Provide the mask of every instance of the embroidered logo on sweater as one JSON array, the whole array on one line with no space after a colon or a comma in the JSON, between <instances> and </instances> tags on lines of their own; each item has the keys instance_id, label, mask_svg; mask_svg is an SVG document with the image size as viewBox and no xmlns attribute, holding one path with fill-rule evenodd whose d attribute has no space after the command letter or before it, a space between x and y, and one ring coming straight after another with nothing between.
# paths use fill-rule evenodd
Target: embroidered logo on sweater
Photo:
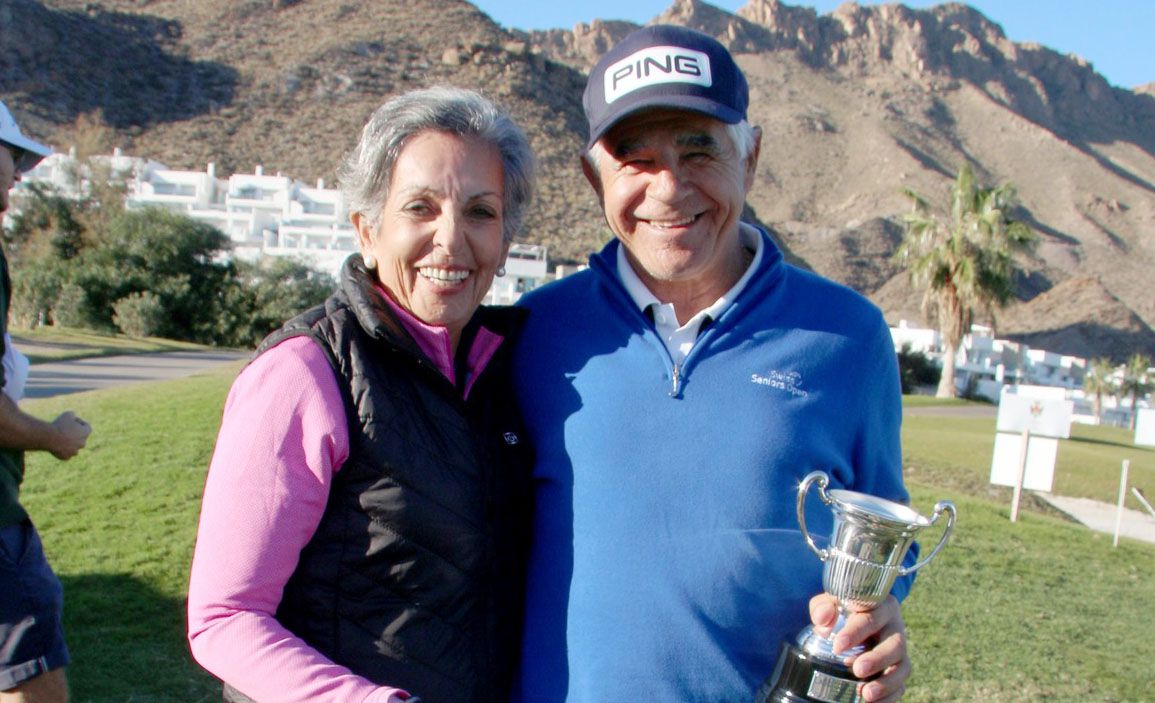
<instances>
[{"instance_id":1,"label":"embroidered logo on sweater","mask_svg":"<svg viewBox=\"0 0 1155 703\"><path fill-rule=\"evenodd\" d=\"M751 375L751 381L756 384L771 387L788 393L796 397L804 398L808 396L808 392L800 387L801 377L799 373L791 371L787 372L772 370L766 376L756 373Z\"/></svg>"},{"instance_id":2,"label":"embroidered logo on sweater","mask_svg":"<svg viewBox=\"0 0 1155 703\"><path fill-rule=\"evenodd\" d=\"M516 433L512 432L505 432L503 435L503 439L507 445L512 446L519 444L520 439Z\"/></svg>"}]
</instances>

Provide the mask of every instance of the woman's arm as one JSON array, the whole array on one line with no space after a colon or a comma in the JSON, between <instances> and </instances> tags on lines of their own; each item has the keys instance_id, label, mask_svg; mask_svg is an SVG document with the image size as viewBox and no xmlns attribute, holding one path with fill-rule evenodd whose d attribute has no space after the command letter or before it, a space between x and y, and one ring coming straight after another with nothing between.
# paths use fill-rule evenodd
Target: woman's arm
<instances>
[{"instance_id":1,"label":"woman's arm","mask_svg":"<svg viewBox=\"0 0 1155 703\"><path fill-rule=\"evenodd\" d=\"M324 511L333 476L348 456L348 438L344 406L337 381L321 349L308 337L291 338L264 353L241 372L230 391L206 483L189 590L189 641L195 659L210 672L260 703L275 701L362 701L377 703L404 700L405 692L379 686L332 662L283 627L274 617L285 585L297 565L300 552L313 535Z\"/></svg>"}]
</instances>

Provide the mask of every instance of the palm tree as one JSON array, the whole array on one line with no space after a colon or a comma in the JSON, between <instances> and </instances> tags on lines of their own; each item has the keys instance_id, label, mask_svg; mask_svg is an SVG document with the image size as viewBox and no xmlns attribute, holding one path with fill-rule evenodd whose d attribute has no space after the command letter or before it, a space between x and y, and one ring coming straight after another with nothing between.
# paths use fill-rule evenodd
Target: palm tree
<instances>
[{"instance_id":1,"label":"palm tree","mask_svg":"<svg viewBox=\"0 0 1155 703\"><path fill-rule=\"evenodd\" d=\"M1114 378L1115 367L1109 359L1099 358L1091 360L1084 378L1083 386L1085 393L1092 395L1093 399L1093 411L1097 423L1101 422L1102 399L1104 395L1114 395L1120 392Z\"/></svg>"},{"instance_id":2,"label":"palm tree","mask_svg":"<svg viewBox=\"0 0 1155 703\"><path fill-rule=\"evenodd\" d=\"M1137 415L1137 400L1151 391L1155 385L1152 381L1152 376L1149 371L1151 367L1151 358L1136 352L1128 361L1125 368L1122 388L1122 392L1131 397L1131 414L1130 429L1135 430Z\"/></svg>"},{"instance_id":3,"label":"palm tree","mask_svg":"<svg viewBox=\"0 0 1155 703\"><path fill-rule=\"evenodd\" d=\"M904 217L905 237L894 258L907 269L913 286L924 291L923 312L937 325L944 345L943 368L936 396L955 397L955 356L964 336L970 329L976 309L980 309L993 319L995 306L1003 307L1012 296L1013 253L1029 249L1036 237L1027 225L1009 218L1017 202L1017 190L1008 182L991 189L978 186L969 164L963 164L950 190L949 209L935 212L927 200L913 190L902 191L912 202L912 211Z\"/></svg>"}]
</instances>

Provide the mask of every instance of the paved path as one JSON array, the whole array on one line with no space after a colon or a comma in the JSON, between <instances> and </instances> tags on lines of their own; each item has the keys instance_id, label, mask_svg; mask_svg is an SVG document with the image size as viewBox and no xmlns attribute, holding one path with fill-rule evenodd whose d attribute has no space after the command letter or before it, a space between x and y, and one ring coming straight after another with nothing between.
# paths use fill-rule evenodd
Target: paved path
<instances>
[{"instance_id":1,"label":"paved path","mask_svg":"<svg viewBox=\"0 0 1155 703\"><path fill-rule=\"evenodd\" d=\"M31 366L25 397L40 398L111 387L130 383L187 377L218 366L247 358L249 352L217 351L168 352L101 357L37 364Z\"/></svg>"},{"instance_id":2,"label":"paved path","mask_svg":"<svg viewBox=\"0 0 1155 703\"><path fill-rule=\"evenodd\" d=\"M998 406L981 404L967 404L965 405L923 406L910 406L904 408L904 415L915 416L961 417L997 417Z\"/></svg>"},{"instance_id":3,"label":"paved path","mask_svg":"<svg viewBox=\"0 0 1155 703\"><path fill-rule=\"evenodd\" d=\"M1118 512L1117 505L1084 498L1073 498L1041 493L1035 494L1042 499L1087 527L1096 531L1114 535ZM1124 508L1122 521L1119 532L1122 537L1155 543L1155 518L1143 511ZM1128 501L1132 503L1134 499L1129 496Z\"/></svg>"},{"instance_id":4,"label":"paved path","mask_svg":"<svg viewBox=\"0 0 1155 703\"><path fill-rule=\"evenodd\" d=\"M1118 512L1117 505L1084 498L1074 498L1036 492L1038 497L1085 526L1096 531L1114 535ZM906 416L929 416L947 418L972 417L988 417L993 418L997 416L997 405L970 404L957 406L942 406L908 407L903 410ZM1119 530L1121 537L1155 543L1155 517L1144 511L1125 508ZM1129 496L1127 502L1134 505L1134 499Z\"/></svg>"}]
</instances>

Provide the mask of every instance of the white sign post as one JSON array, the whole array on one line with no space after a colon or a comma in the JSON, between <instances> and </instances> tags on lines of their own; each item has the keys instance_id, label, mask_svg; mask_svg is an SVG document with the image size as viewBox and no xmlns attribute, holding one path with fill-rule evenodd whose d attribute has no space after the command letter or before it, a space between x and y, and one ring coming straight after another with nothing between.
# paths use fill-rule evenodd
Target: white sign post
<instances>
[{"instance_id":1,"label":"white sign post","mask_svg":"<svg viewBox=\"0 0 1155 703\"><path fill-rule=\"evenodd\" d=\"M1121 529L1124 512L1124 504L1127 492L1127 488L1130 460L1123 460L1122 465L1116 522L1114 532L1113 547L1117 548Z\"/></svg>"},{"instance_id":2,"label":"white sign post","mask_svg":"<svg viewBox=\"0 0 1155 703\"><path fill-rule=\"evenodd\" d=\"M1030 429L1024 429L1022 435L1020 457L1016 473L1010 517L1010 522L1017 522L1019 508L1026 470L1027 461L1029 453L1030 437Z\"/></svg>"},{"instance_id":3,"label":"white sign post","mask_svg":"<svg viewBox=\"0 0 1155 703\"><path fill-rule=\"evenodd\" d=\"M1052 490L1054 470L1057 454L1058 438L1069 438L1073 405L1071 401L1029 397L1004 393L1000 402L997 420L997 431L990 480L992 484L1012 487L1014 491L1010 518L1013 523L1017 520L1023 488L1048 492Z\"/></svg>"},{"instance_id":4,"label":"white sign post","mask_svg":"<svg viewBox=\"0 0 1155 703\"><path fill-rule=\"evenodd\" d=\"M1131 492L1140 502L1151 515L1155 519L1155 510L1138 487L1131 487Z\"/></svg>"}]
</instances>

